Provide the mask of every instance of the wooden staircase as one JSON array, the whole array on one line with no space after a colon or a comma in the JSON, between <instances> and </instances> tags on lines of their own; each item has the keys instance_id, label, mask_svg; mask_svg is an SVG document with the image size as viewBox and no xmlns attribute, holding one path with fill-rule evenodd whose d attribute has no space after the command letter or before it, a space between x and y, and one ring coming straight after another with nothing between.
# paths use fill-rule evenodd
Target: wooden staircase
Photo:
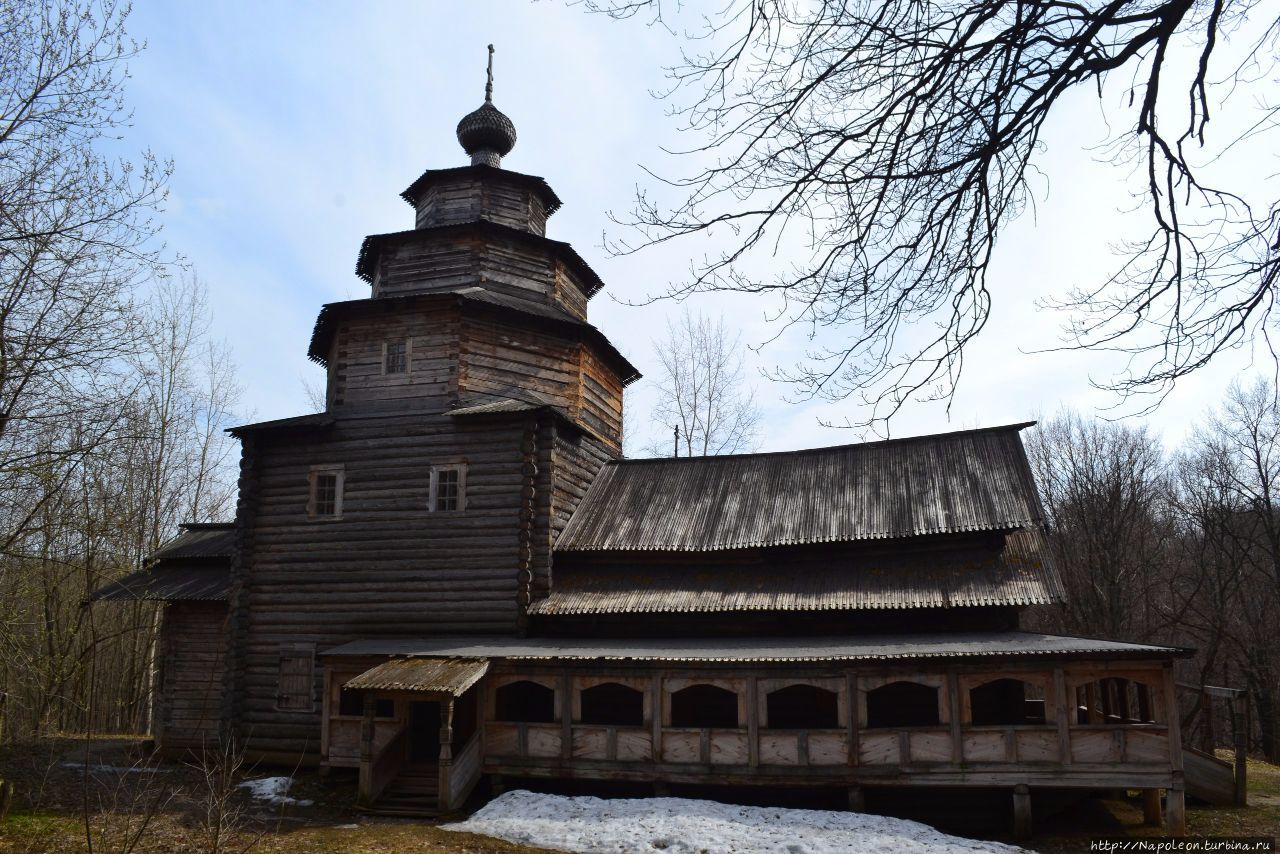
<instances>
[{"instance_id":1,"label":"wooden staircase","mask_svg":"<svg viewBox=\"0 0 1280 854\"><path fill-rule=\"evenodd\" d=\"M378 797L369 811L377 815L427 817L439 815L439 766L433 763L412 763L406 762L398 774Z\"/></svg>"},{"instance_id":2,"label":"wooden staircase","mask_svg":"<svg viewBox=\"0 0 1280 854\"><path fill-rule=\"evenodd\" d=\"M1184 747L1183 751L1185 786L1188 795L1210 804L1228 806L1239 804L1237 789L1236 769L1233 764L1191 747Z\"/></svg>"}]
</instances>

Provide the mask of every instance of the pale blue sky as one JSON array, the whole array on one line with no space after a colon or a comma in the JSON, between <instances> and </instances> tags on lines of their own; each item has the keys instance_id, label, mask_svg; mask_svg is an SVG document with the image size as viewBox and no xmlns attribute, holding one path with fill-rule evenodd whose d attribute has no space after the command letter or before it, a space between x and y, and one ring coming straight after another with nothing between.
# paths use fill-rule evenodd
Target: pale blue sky
<instances>
[{"instance_id":1,"label":"pale blue sky","mask_svg":"<svg viewBox=\"0 0 1280 854\"><path fill-rule=\"evenodd\" d=\"M637 22L613 22L555 2L524 2L198 3L139 0L129 30L149 48L132 63L128 95L136 116L130 139L176 161L166 222L167 242L191 261L210 290L216 334L231 344L246 391L245 409L261 420L309 411L301 380L322 381L322 372L304 358L313 322L322 302L368 296L368 286L353 274L362 237L412 227L412 210L397 196L422 170L466 163L453 135L457 120L482 102L487 42L497 45L495 102L515 122L520 138L505 167L546 177L566 204L549 223L549 235L572 243L609 285L590 305L591 318L644 373L654 374L651 342L679 306L666 302L635 309L610 298L640 297L679 277L698 246L677 243L651 254L612 259L600 248L609 210L626 211L645 164L662 166L661 145L676 142L673 123L648 93L662 85L661 67L676 59L670 35ZM1052 413L1063 403L1089 411L1109 400L1088 387L1087 374L1107 367L1101 356L1022 354L1053 341L1061 319L1034 309L1033 300L1097 278L1112 264L1106 248L1122 227L1123 175L1095 162L1084 148L1104 137L1095 99L1080 98L1051 127L1045 159L1048 183L1035 220L1028 214L1002 238L992 280L996 310L984 338L969 356L965 378L949 418L939 405L912 405L892 426L896 436L1006 422ZM764 414L761 449L774 450L855 441L859 436L817 424L859 417L854 403L792 405L786 387L754 379ZM1249 372L1249 353L1236 353L1181 385L1150 422L1175 441L1234 377ZM764 318L775 306L757 297L716 296L696 299L695 307L726 316L751 344L772 336ZM790 334L750 359L753 367L792 362L806 342ZM643 382L628 401L638 411L633 428L645 434L650 394Z\"/></svg>"}]
</instances>

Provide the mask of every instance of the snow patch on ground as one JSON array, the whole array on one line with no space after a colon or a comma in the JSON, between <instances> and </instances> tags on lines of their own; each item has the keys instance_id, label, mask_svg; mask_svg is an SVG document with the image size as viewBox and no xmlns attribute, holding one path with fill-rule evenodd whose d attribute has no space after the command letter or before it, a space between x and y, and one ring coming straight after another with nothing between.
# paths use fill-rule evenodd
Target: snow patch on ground
<instances>
[{"instance_id":1,"label":"snow patch on ground","mask_svg":"<svg viewBox=\"0 0 1280 854\"><path fill-rule=\"evenodd\" d=\"M279 776L248 780L238 784L237 788L244 788L248 790L251 797L275 805L311 806L314 801L294 798L287 795L292 782L292 777Z\"/></svg>"},{"instance_id":2,"label":"snow patch on ground","mask_svg":"<svg viewBox=\"0 0 1280 854\"><path fill-rule=\"evenodd\" d=\"M518 790L503 794L463 822L444 825L444 829L488 835L514 842L575 852L618 852L622 854L662 851L672 854L698 854L702 852L784 852L788 854L906 853L955 854L978 852L1026 854L1024 848L951 836L914 821L860 813L727 805L710 801L676 798L613 799L557 796Z\"/></svg>"}]
</instances>

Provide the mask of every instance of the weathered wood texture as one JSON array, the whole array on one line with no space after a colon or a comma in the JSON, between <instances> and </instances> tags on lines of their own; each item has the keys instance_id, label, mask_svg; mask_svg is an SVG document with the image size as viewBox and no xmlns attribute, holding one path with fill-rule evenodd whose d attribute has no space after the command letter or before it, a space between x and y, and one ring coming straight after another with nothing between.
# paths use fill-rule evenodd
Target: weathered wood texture
<instances>
[{"instance_id":1,"label":"weathered wood texture","mask_svg":"<svg viewBox=\"0 0 1280 854\"><path fill-rule=\"evenodd\" d=\"M162 748L168 751L214 745L219 737L227 631L227 604L222 602L176 602L166 606L161 625L161 675L156 704L157 737Z\"/></svg>"},{"instance_id":2,"label":"weathered wood texture","mask_svg":"<svg viewBox=\"0 0 1280 854\"><path fill-rule=\"evenodd\" d=\"M541 242L533 239L480 233L466 229L435 233L427 232L381 250L371 292L374 298L433 293L475 287L544 304L557 305L576 318L586 320L589 284L581 271L561 257L559 245L551 241Z\"/></svg>"},{"instance_id":3,"label":"weathered wood texture","mask_svg":"<svg viewBox=\"0 0 1280 854\"><path fill-rule=\"evenodd\" d=\"M236 697L240 728L253 749L266 752L319 752L320 702L309 711L276 709L281 648L296 643L312 643L319 651L360 638L468 633L506 634L516 630L519 506L524 480L520 451L523 423L491 419L467 420L421 414L412 416L346 417L323 433L257 438L262 447L255 469L252 550L237 602L245 627L237 652L243 692ZM308 520L308 467L324 463L342 463L345 471L342 519ZM449 462L467 465L465 512L435 512L429 504L430 467ZM322 670L315 668L317 700L321 691Z\"/></svg>"},{"instance_id":4,"label":"weathered wood texture","mask_svg":"<svg viewBox=\"0 0 1280 854\"><path fill-rule=\"evenodd\" d=\"M613 367L588 343L567 334L524 328L517 317L501 318L463 309L457 302L436 298L397 306L397 311L379 311L376 302L342 319L329 347L329 411L339 414L349 412L442 411L466 403L495 397L549 403L606 442L617 456L621 447L623 384ZM388 374L385 369L385 355L388 344L405 345L406 371Z\"/></svg>"},{"instance_id":5,"label":"weathered wood texture","mask_svg":"<svg viewBox=\"0 0 1280 854\"><path fill-rule=\"evenodd\" d=\"M340 325L334 339L330 376L330 410L335 412L358 408L365 411L411 407L444 411L456 402L459 340L461 321L459 309L446 303L393 314L382 313L352 319ZM407 370L401 373L386 374L384 368L385 347L389 342L406 344Z\"/></svg>"},{"instance_id":6,"label":"weathered wood texture","mask_svg":"<svg viewBox=\"0 0 1280 854\"><path fill-rule=\"evenodd\" d=\"M437 178L418 197L416 208L416 227L420 229L475 221L483 219L527 231L540 236L545 234L547 216L545 204L536 189L525 182L504 180L501 172L495 171L481 176L473 173Z\"/></svg>"}]
</instances>

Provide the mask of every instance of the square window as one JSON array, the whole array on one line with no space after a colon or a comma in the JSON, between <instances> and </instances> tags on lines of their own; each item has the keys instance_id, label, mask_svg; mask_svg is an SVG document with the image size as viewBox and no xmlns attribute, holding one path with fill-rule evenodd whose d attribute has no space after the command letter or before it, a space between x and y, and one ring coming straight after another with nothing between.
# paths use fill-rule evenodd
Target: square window
<instances>
[{"instance_id":1,"label":"square window","mask_svg":"<svg viewBox=\"0 0 1280 854\"><path fill-rule=\"evenodd\" d=\"M385 345L384 374L402 374L407 372L407 353L405 341L399 342L389 342Z\"/></svg>"}]
</instances>

